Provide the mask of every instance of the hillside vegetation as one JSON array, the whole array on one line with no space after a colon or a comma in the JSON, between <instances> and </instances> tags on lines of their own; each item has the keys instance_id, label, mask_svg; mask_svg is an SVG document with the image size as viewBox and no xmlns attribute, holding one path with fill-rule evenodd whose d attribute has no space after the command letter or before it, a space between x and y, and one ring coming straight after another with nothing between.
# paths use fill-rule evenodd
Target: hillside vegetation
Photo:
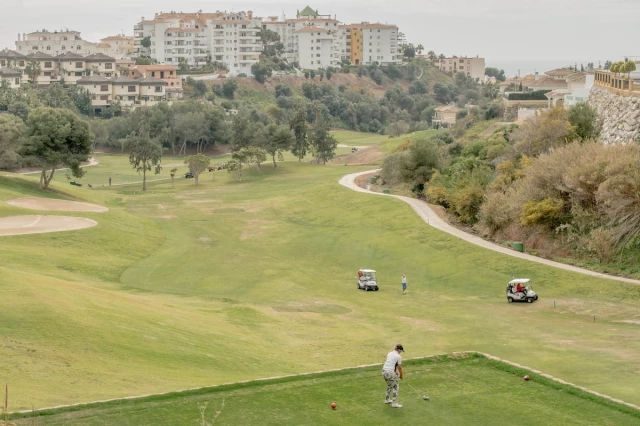
<instances>
[{"instance_id":1,"label":"hillside vegetation","mask_svg":"<svg viewBox=\"0 0 640 426\"><path fill-rule=\"evenodd\" d=\"M507 243L520 240L532 253L609 272L632 276L640 276L638 267L640 228L637 216L640 202L635 195L640 184L634 172L640 153L638 145L605 146L596 141L602 123L594 110L585 103L568 110L561 108L552 109L519 126L490 120L473 110L459 120L453 130L428 138L414 138L413 143L400 146L397 151L385 159L382 176L388 185L402 185L411 189L415 195L445 207L458 222L472 227L483 236Z\"/></svg>"}]
</instances>

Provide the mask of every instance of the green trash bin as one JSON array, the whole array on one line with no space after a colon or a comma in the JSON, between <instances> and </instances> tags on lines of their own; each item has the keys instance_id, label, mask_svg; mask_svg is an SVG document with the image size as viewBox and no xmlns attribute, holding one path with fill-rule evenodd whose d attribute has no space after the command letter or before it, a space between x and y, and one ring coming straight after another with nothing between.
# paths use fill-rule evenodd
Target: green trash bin
<instances>
[{"instance_id":1,"label":"green trash bin","mask_svg":"<svg viewBox=\"0 0 640 426\"><path fill-rule=\"evenodd\" d=\"M514 250L521 252L524 252L524 246L522 242L513 242L512 246Z\"/></svg>"},{"instance_id":2,"label":"green trash bin","mask_svg":"<svg viewBox=\"0 0 640 426\"><path fill-rule=\"evenodd\" d=\"M383 192L385 194L390 194L390 189L383 189L382 193Z\"/></svg>"},{"instance_id":3,"label":"green trash bin","mask_svg":"<svg viewBox=\"0 0 640 426\"><path fill-rule=\"evenodd\" d=\"M69 181L70 185L74 185L75 187L76 183L75 181L71 181L70 183Z\"/></svg>"},{"instance_id":4,"label":"green trash bin","mask_svg":"<svg viewBox=\"0 0 640 426\"><path fill-rule=\"evenodd\" d=\"M370 177L370 182L371 184L375 184L377 181L377 177L373 176L375 177Z\"/></svg>"}]
</instances>

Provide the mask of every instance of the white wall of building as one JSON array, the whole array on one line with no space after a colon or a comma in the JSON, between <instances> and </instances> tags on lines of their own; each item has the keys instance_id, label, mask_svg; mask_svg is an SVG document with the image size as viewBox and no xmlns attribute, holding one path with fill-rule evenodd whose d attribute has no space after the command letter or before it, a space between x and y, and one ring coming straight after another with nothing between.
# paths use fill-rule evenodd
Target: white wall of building
<instances>
[{"instance_id":1,"label":"white wall of building","mask_svg":"<svg viewBox=\"0 0 640 426\"><path fill-rule=\"evenodd\" d=\"M86 56L96 53L96 48L97 44L86 41L81 38L79 32L71 31L67 32L36 32L28 34L18 35L18 39L16 42L16 51L24 55L38 51L54 56L60 55L70 51L79 55Z\"/></svg>"},{"instance_id":2,"label":"white wall of building","mask_svg":"<svg viewBox=\"0 0 640 426\"><path fill-rule=\"evenodd\" d=\"M584 82L568 82L568 89L571 93L564 96L564 105L566 109L577 104L581 102L587 102L592 87L593 87L595 78L595 74L586 74Z\"/></svg>"},{"instance_id":3,"label":"white wall of building","mask_svg":"<svg viewBox=\"0 0 640 426\"><path fill-rule=\"evenodd\" d=\"M461 72L479 82L483 82L485 77L485 59L478 57L450 57L438 61L436 65L441 71L454 74L458 72Z\"/></svg>"}]
</instances>

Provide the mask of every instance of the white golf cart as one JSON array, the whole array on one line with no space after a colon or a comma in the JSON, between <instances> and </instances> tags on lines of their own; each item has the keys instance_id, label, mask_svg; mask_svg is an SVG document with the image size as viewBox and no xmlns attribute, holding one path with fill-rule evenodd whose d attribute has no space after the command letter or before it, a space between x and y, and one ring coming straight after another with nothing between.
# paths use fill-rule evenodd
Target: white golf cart
<instances>
[{"instance_id":1,"label":"white golf cart","mask_svg":"<svg viewBox=\"0 0 640 426\"><path fill-rule=\"evenodd\" d=\"M510 303L515 302L524 302L531 303L536 300L538 300L538 296L535 292L532 287L529 283L531 279L525 278L523 279L514 279L510 281L507 285L506 293L508 302Z\"/></svg>"},{"instance_id":2,"label":"white golf cart","mask_svg":"<svg viewBox=\"0 0 640 426\"><path fill-rule=\"evenodd\" d=\"M358 277L357 288L362 290L369 291L378 291L378 287L376 277L376 271L369 269L360 269L358 272Z\"/></svg>"}]
</instances>

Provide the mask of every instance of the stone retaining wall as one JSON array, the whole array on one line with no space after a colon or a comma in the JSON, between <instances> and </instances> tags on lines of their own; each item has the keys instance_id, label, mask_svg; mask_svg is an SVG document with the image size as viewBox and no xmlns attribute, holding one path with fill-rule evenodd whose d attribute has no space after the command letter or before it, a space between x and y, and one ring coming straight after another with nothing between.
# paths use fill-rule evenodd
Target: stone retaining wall
<instances>
[{"instance_id":1,"label":"stone retaining wall","mask_svg":"<svg viewBox=\"0 0 640 426\"><path fill-rule=\"evenodd\" d=\"M600 137L601 142L605 144L626 143L636 141L640 142L640 97L631 95L625 96L613 93L604 88L594 86L591 90L589 97L588 104L595 108L603 120L603 128Z\"/></svg>"}]
</instances>

